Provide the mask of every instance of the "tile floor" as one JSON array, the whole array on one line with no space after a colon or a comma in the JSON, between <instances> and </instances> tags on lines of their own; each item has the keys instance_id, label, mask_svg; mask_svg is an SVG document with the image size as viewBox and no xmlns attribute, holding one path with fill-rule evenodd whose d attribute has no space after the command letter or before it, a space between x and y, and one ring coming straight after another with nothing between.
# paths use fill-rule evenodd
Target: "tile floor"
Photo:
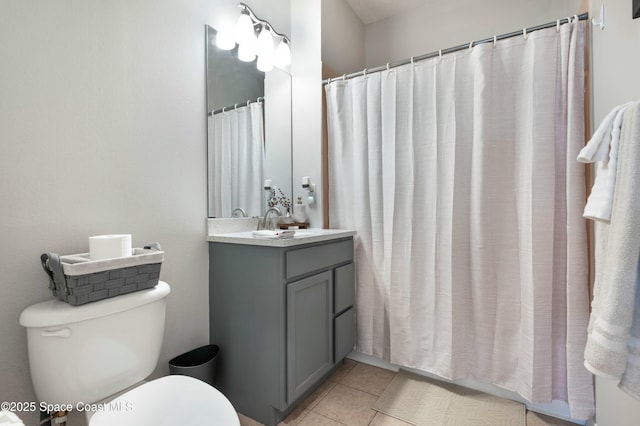
<instances>
[{"instance_id":1,"label":"tile floor","mask_svg":"<svg viewBox=\"0 0 640 426\"><path fill-rule=\"evenodd\" d=\"M290 414L280 425L315 426L410 426L409 424L378 412L371 408L397 373L357 362L346 358L344 364L340 367L317 389ZM527 412L527 426L575 426L573 424L531 412ZM258 426L262 424L239 413L241 426Z\"/></svg>"}]
</instances>

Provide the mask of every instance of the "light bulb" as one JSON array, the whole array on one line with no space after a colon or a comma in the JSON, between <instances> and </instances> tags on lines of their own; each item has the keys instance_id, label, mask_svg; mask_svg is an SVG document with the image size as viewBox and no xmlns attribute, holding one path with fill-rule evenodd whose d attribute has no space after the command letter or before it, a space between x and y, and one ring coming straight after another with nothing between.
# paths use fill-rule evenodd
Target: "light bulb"
<instances>
[{"instance_id":1,"label":"light bulb","mask_svg":"<svg viewBox=\"0 0 640 426\"><path fill-rule=\"evenodd\" d=\"M273 68L273 60L271 55L261 55L263 56L258 56L257 64L256 65L258 70L265 72L271 71Z\"/></svg>"},{"instance_id":2,"label":"light bulb","mask_svg":"<svg viewBox=\"0 0 640 426\"><path fill-rule=\"evenodd\" d=\"M252 20L248 14L242 13L238 19L236 24L234 37L237 44L242 44L250 42L255 38L254 28Z\"/></svg>"},{"instance_id":3,"label":"light bulb","mask_svg":"<svg viewBox=\"0 0 640 426\"><path fill-rule=\"evenodd\" d=\"M233 39L230 34L226 31L220 30L216 35L216 46L223 50L231 50L235 47L235 43Z\"/></svg>"},{"instance_id":4,"label":"light bulb","mask_svg":"<svg viewBox=\"0 0 640 426\"><path fill-rule=\"evenodd\" d=\"M272 62L273 53L274 51L273 42L273 38L271 32L266 24L264 24L257 40L257 47L256 52L259 57L269 57L269 61Z\"/></svg>"},{"instance_id":5,"label":"light bulb","mask_svg":"<svg viewBox=\"0 0 640 426\"><path fill-rule=\"evenodd\" d=\"M288 66L291 62L291 53L289 45L284 38L279 44L275 52L274 61L275 65L280 66Z\"/></svg>"},{"instance_id":6,"label":"light bulb","mask_svg":"<svg viewBox=\"0 0 640 426\"><path fill-rule=\"evenodd\" d=\"M256 57L256 56L250 44L244 43L245 44L240 44L238 50L238 59L239 59L244 62L249 62L253 61Z\"/></svg>"}]
</instances>

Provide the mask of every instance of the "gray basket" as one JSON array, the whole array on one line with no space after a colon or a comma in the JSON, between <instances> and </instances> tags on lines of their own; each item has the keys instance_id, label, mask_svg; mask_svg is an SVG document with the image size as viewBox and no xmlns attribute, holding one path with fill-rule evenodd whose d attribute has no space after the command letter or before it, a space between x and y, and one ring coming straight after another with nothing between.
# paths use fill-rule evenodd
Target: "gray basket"
<instances>
[{"instance_id":1,"label":"gray basket","mask_svg":"<svg viewBox=\"0 0 640 426\"><path fill-rule=\"evenodd\" d=\"M158 243L153 243L141 249L137 248L133 249L132 256L128 257L98 260L91 260L89 253L61 256L54 253L45 253L41 255L41 261L43 268L49 277L49 287L55 297L72 305L79 305L154 287L158 282L164 254Z\"/></svg>"}]
</instances>

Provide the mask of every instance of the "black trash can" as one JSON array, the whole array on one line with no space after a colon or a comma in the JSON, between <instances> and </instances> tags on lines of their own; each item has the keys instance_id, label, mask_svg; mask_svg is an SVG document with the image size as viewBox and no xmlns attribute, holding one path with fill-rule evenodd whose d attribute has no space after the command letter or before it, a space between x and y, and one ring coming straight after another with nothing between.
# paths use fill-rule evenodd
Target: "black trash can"
<instances>
[{"instance_id":1,"label":"black trash can","mask_svg":"<svg viewBox=\"0 0 640 426\"><path fill-rule=\"evenodd\" d=\"M213 386L215 385L216 373L216 366L219 350L218 346L214 345L206 345L178 356L169 361L169 366L170 374L184 375L193 377L203 381Z\"/></svg>"}]
</instances>

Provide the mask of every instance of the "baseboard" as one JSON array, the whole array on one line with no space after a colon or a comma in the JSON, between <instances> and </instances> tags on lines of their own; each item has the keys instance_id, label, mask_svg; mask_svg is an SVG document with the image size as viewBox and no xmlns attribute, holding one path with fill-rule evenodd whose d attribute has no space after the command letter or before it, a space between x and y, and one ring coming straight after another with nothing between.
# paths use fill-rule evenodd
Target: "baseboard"
<instances>
[{"instance_id":1,"label":"baseboard","mask_svg":"<svg viewBox=\"0 0 640 426\"><path fill-rule=\"evenodd\" d=\"M570 417L568 405L562 401L556 401L546 404L531 404L514 392L502 389L496 386L483 383L471 379L449 380L422 370L406 368L402 367L405 370L429 378L455 384L496 396L508 399L522 403L526 405L527 410L550 416L577 424L591 426L598 426L594 423L590 423L573 419ZM357 352L353 352L346 357L362 363L397 372L401 367L382 359Z\"/></svg>"}]
</instances>

